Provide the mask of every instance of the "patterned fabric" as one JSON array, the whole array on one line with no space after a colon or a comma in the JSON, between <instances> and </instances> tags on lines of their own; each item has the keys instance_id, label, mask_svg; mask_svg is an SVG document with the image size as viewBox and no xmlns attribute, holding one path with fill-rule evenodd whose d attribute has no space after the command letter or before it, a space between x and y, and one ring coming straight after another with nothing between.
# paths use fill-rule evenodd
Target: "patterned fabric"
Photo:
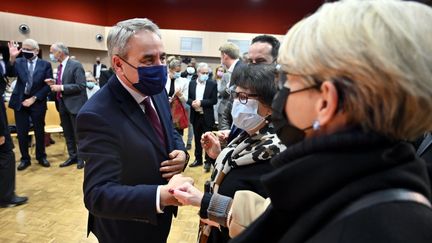
<instances>
[{"instance_id":1,"label":"patterned fabric","mask_svg":"<svg viewBox=\"0 0 432 243\"><path fill-rule=\"evenodd\" d=\"M216 193L224 177L234 168L241 166L249 165L255 163L259 163L270 159L277 154L286 149L286 147L282 144L276 135L273 126L269 124L260 130L255 134L251 136L244 131L231 141L225 149L223 149L217 158L215 164L215 170L214 170L211 178L212 180L211 185L213 193Z\"/></svg>"}]
</instances>

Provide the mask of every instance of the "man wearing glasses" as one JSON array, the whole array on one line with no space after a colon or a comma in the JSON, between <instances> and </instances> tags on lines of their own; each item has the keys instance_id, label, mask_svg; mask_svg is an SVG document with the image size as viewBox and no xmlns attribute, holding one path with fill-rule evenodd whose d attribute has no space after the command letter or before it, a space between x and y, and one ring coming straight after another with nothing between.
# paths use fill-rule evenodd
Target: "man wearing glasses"
<instances>
[{"instance_id":1,"label":"man wearing glasses","mask_svg":"<svg viewBox=\"0 0 432 243\"><path fill-rule=\"evenodd\" d=\"M17 76L17 82L9 102L9 107L14 109L19 145L21 156L20 163L17 169L22 171L32 164L28 150L29 139L30 119L33 125L36 142L36 158L41 166L49 168L50 164L46 158L44 138L45 115L47 108L46 100L50 89L48 85L44 82L45 79L52 78L52 69L51 64L47 61L43 60L38 57L39 51L39 45L35 40L31 39L24 40L20 49L17 42L12 41L8 42L10 57L7 67L7 76ZM16 58L21 53L22 57Z\"/></svg>"}]
</instances>

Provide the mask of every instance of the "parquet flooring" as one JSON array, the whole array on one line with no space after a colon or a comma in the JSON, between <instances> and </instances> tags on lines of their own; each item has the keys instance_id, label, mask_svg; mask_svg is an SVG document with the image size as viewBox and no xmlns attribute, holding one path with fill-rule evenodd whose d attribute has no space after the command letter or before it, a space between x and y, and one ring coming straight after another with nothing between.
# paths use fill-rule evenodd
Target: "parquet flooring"
<instances>
[{"instance_id":1,"label":"parquet flooring","mask_svg":"<svg viewBox=\"0 0 432 243\"><path fill-rule=\"evenodd\" d=\"M98 241L92 233L87 239L87 211L83 203L82 183L83 179L83 170L77 170L75 166L59 168L59 164L67 158L63 137L55 135L53 137L56 143L50 146L46 150L51 167L45 168L39 165L32 155L32 165L25 170L16 172L16 191L18 195L24 195L29 197L29 202L21 206L9 208L0 208L0 243L40 243L50 242L67 243L92 243ZM191 243L196 241L198 222L197 208L187 207L180 207L177 218L174 218L169 237L167 243ZM204 173L202 168L188 168L184 174L193 177L197 186L201 189L205 180L209 177L211 173ZM18 147L14 138L16 146L15 151L17 161L20 157ZM190 151L192 163L193 159L193 147Z\"/></svg>"}]
</instances>

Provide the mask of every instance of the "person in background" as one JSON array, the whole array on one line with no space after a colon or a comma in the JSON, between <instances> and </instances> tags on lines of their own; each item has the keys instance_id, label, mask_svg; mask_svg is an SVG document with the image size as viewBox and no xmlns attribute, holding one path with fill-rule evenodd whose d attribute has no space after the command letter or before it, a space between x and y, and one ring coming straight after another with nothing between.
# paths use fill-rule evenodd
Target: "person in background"
<instances>
[{"instance_id":1,"label":"person in background","mask_svg":"<svg viewBox=\"0 0 432 243\"><path fill-rule=\"evenodd\" d=\"M233 88L234 83L231 80L231 75L235 69L239 69L243 64L239 58L239 50L238 46L232 43L228 42L220 46L219 50L221 54L221 63L226 69L227 74L225 78L227 83L226 90L227 93L230 94L230 88ZM232 120L231 113L232 101L229 95L227 97L225 94L222 98L218 112L222 114L221 118L218 122L218 126L219 130L227 130L227 131L231 130Z\"/></svg>"},{"instance_id":2,"label":"person in background","mask_svg":"<svg viewBox=\"0 0 432 243\"><path fill-rule=\"evenodd\" d=\"M86 81L86 88L87 98L90 99L100 88L96 80L92 74L92 73L88 71L85 73Z\"/></svg>"},{"instance_id":3,"label":"person in background","mask_svg":"<svg viewBox=\"0 0 432 243\"><path fill-rule=\"evenodd\" d=\"M181 77L181 61L177 59L172 59L168 64L168 74L169 78L167 84L166 82L165 88L168 94L170 104L172 104L172 100L176 97L178 97L184 107L185 107L188 97L189 80ZM175 127L178 133L183 136L183 129Z\"/></svg>"},{"instance_id":4,"label":"person in background","mask_svg":"<svg viewBox=\"0 0 432 243\"><path fill-rule=\"evenodd\" d=\"M215 114L215 120L218 125L219 123L220 117L222 113L220 113L219 109L220 103L223 98L228 98L229 94L226 91L227 82L227 78L223 78L223 77L226 73L226 72L225 68L221 65L220 65L216 67L215 72L215 76L214 80L215 80L217 84L218 94L218 101L214 108ZM224 110L223 106L220 110Z\"/></svg>"},{"instance_id":5,"label":"person in background","mask_svg":"<svg viewBox=\"0 0 432 243\"><path fill-rule=\"evenodd\" d=\"M258 35L252 39L252 42L249 48L247 63L258 64L275 64L277 60L279 47L280 47L280 41L273 36L267 35Z\"/></svg>"},{"instance_id":6,"label":"person in background","mask_svg":"<svg viewBox=\"0 0 432 243\"><path fill-rule=\"evenodd\" d=\"M51 91L55 93L61 120L69 156L69 158L64 162L60 164L60 167L65 167L73 164L77 164L77 169L82 169L84 166L84 161L78 156L77 151L76 117L80 109L87 100L85 71L81 63L75 60L71 60L69 57L69 50L67 46L60 42L58 42L51 45L50 50L50 59L55 62L59 62L57 80L47 79L46 82L50 85Z\"/></svg>"},{"instance_id":7,"label":"person in background","mask_svg":"<svg viewBox=\"0 0 432 243\"><path fill-rule=\"evenodd\" d=\"M165 243L170 229L172 216L176 215L178 202L169 192L170 188L184 182L194 180L176 174L181 173L187 164L187 157L182 139L172 126L168 97L164 89L167 79L166 55L158 26L147 19L138 18L121 21L111 28L107 38L108 54L115 72L104 88L97 92L84 106L79 113L77 119L80 155L86 162L84 173L84 203L89 212L88 230L94 233L100 242L142 242Z\"/></svg>"},{"instance_id":8,"label":"person in background","mask_svg":"<svg viewBox=\"0 0 432 243\"><path fill-rule=\"evenodd\" d=\"M100 57L96 57L96 62L97 63L93 64L93 75L97 82L98 81L99 81L101 73L101 70L108 68L107 67L106 65L101 63Z\"/></svg>"},{"instance_id":9,"label":"person in background","mask_svg":"<svg viewBox=\"0 0 432 243\"><path fill-rule=\"evenodd\" d=\"M208 131L211 131L215 123L213 107L217 102L217 85L213 80L209 80L208 77L209 68L207 63L199 63L197 68L198 76L196 80L189 83L188 99L187 103L191 106L190 122L193 124L193 128L195 141L195 161L188 167L195 167L203 165L202 156L202 149L200 141L202 134ZM206 158L204 167L205 173L210 171L212 159L205 154L205 159Z\"/></svg>"},{"instance_id":10,"label":"person in background","mask_svg":"<svg viewBox=\"0 0 432 243\"><path fill-rule=\"evenodd\" d=\"M28 197L18 196L15 193L15 179L16 175L15 170L15 155L13 151L13 147L14 147L12 139L9 133L9 131L6 114L6 109L3 97L7 84L7 81L5 77L6 73L6 69L4 69L0 64L0 207L9 207L16 206L24 204L28 201Z\"/></svg>"},{"instance_id":11,"label":"person in background","mask_svg":"<svg viewBox=\"0 0 432 243\"><path fill-rule=\"evenodd\" d=\"M432 130L432 55L430 23L432 23L432 8L420 3L409 1L363 1L326 3L315 13L299 22L289 30L282 43L278 60L286 79L282 83L282 88L274 99L272 118L278 136L288 149L271 159L275 170L261 178L270 196L271 205L248 227L231 242L297 242L320 243L341 242L358 243L363 242L430 243L432 238L432 211L430 202L431 194L426 165L409 142ZM234 197L225 222L230 225L245 226L247 220L255 217L256 210L241 210L248 205L258 206L258 200L247 198L239 199L240 192Z\"/></svg>"},{"instance_id":12,"label":"person in background","mask_svg":"<svg viewBox=\"0 0 432 243\"><path fill-rule=\"evenodd\" d=\"M22 171L31 165L31 158L28 151L29 139L30 119L33 125L36 143L36 158L41 166L49 168L50 164L46 158L44 132L45 122L45 116L47 108L47 98L50 88L43 80L52 78L52 68L50 63L38 57L39 49L38 43L32 39L25 39L22 44L22 48L18 49L18 43L13 41L8 42L10 57L7 67L7 75L17 77L17 81L9 101L9 107L14 110L19 145L21 156L20 162L17 169ZM23 57L16 58L21 52Z\"/></svg>"},{"instance_id":13,"label":"person in background","mask_svg":"<svg viewBox=\"0 0 432 243\"><path fill-rule=\"evenodd\" d=\"M112 67L108 68L102 68L101 71L99 79L99 85L101 89L107 82L111 77L113 74L114 76L114 72L112 68Z\"/></svg>"}]
</instances>

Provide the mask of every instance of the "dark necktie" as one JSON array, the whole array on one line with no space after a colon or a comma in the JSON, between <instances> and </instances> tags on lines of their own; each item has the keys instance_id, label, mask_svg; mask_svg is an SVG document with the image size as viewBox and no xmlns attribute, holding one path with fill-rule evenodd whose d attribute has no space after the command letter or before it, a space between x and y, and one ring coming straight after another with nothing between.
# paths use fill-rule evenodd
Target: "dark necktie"
<instances>
[{"instance_id":1,"label":"dark necktie","mask_svg":"<svg viewBox=\"0 0 432 243\"><path fill-rule=\"evenodd\" d=\"M57 77L56 85L57 83L57 85L61 85L62 83L61 77L62 73L62 64L60 64L58 68ZM61 92L57 92L56 97L57 100L59 101L61 97Z\"/></svg>"},{"instance_id":2,"label":"dark necktie","mask_svg":"<svg viewBox=\"0 0 432 243\"><path fill-rule=\"evenodd\" d=\"M145 100L141 103L144 105L146 115L150 121L155 131L158 136L160 141L164 147L166 146L164 132L161 124L158 118L155 110L152 106L150 102L150 98L148 97L144 99Z\"/></svg>"},{"instance_id":3,"label":"dark necktie","mask_svg":"<svg viewBox=\"0 0 432 243\"><path fill-rule=\"evenodd\" d=\"M27 95L31 94L30 93L33 82L34 63L33 60L30 60L29 63L28 71L29 73L28 80L27 80L24 93Z\"/></svg>"}]
</instances>

